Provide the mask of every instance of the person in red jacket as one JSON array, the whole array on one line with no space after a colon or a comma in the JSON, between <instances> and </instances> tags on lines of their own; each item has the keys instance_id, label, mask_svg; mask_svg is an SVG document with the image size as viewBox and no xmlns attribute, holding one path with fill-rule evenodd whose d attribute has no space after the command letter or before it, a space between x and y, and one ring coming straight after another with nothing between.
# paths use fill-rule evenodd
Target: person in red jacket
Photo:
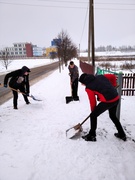
<instances>
[{"instance_id":1,"label":"person in red jacket","mask_svg":"<svg viewBox=\"0 0 135 180\"><path fill-rule=\"evenodd\" d=\"M114 87L115 87L119 86L117 84L117 79L116 75L112 74L104 74L104 75L110 82Z\"/></svg>"},{"instance_id":2,"label":"person in red jacket","mask_svg":"<svg viewBox=\"0 0 135 180\"><path fill-rule=\"evenodd\" d=\"M96 141L96 135L97 121L97 117L107 110L109 111L109 116L112 121L114 124L118 132L118 133L113 134L117 137L125 141L126 141L126 135L119 120L116 116L117 104L118 106L119 101L119 97L116 89L107 78L103 75L99 75L95 76L91 74L89 74L83 73L80 77L78 81L87 87L85 89L88 95L88 96L90 103L91 112L90 116L90 120L91 128L88 134L82 137L84 139L87 141ZM99 102L97 105L97 98Z\"/></svg>"}]
</instances>

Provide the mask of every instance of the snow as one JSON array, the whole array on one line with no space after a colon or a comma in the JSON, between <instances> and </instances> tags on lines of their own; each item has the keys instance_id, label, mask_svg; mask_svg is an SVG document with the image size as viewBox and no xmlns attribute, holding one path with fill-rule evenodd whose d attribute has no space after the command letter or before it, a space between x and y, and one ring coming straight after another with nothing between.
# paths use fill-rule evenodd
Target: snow
<instances>
[{"instance_id":1,"label":"snow","mask_svg":"<svg viewBox=\"0 0 135 180\"><path fill-rule=\"evenodd\" d=\"M42 99L42 101L35 101L31 98L29 98L31 105L26 105L21 94L19 94L18 105L19 110L14 110L12 106L12 99L1 105L0 112L0 180L79 180L117 180L115 179L124 180L135 180L135 142L130 139L135 139L135 118L134 114L135 104L135 96L123 96L121 101L121 122L129 139L125 142L118 139L112 135L117 131L109 118L107 111L98 118L97 138L97 142L85 142L82 138L70 139L66 136L66 130L71 127L83 121L89 114L90 110L88 98L83 86L79 83L79 93L80 101L73 101L68 104L65 103L65 97L70 95L70 89L68 72L68 68L65 66L61 73L57 70L37 83L31 86L31 94L38 98ZM84 132L89 132L89 120L82 125ZM11 63L16 70L18 67L17 60ZM77 60L74 60L75 64L79 66ZM28 62L25 61L25 65L29 66Z\"/></svg>"},{"instance_id":2,"label":"snow","mask_svg":"<svg viewBox=\"0 0 135 180\"><path fill-rule=\"evenodd\" d=\"M5 69L5 65L4 67L3 62L4 61L0 60L0 74L4 74L5 72L8 73L10 71L18 69L27 64L28 67L31 68L37 67L49 64L53 62L57 61L57 59L53 60L49 59L26 59L20 60L22 59L18 60L10 60L9 58L8 62L9 61L8 69L6 71Z\"/></svg>"},{"instance_id":3,"label":"snow","mask_svg":"<svg viewBox=\"0 0 135 180\"><path fill-rule=\"evenodd\" d=\"M126 56L124 55L128 56L132 56L135 55L135 54L134 50L133 52L128 52L114 51L105 51L101 52L95 52L95 55L98 56ZM82 52L81 51L80 56L84 57L88 57L88 53L87 52L85 53L86 52Z\"/></svg>"}]
</instances>

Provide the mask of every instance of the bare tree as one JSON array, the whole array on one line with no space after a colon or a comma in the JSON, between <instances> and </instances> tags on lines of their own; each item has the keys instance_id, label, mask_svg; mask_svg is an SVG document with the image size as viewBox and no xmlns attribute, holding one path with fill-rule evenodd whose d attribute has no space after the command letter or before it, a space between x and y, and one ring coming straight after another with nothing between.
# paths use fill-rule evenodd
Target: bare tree
<instances>
[{"instance_id":1,"label":"bare tree","mask_svg":"<svg viewBox=\"0 0 135 180\"><path fill-rule=\"evenodd\" d=\"M57 49L57 54L59 59L62 64L63 64L64 62L65 66L67 66L67 62L73 58L77 57L77 46L74 44L73 43L71 39L68 35L67 32L62 30L58 35L57 39L56 37L57 43L56 41Z\"/></svg>"},{"instance_id":2,"label":"bare tree","mask_svg":"<svg viewBox=\"0 0 135 180\"><path fill-rule=\"evenodd\" d=\"M10 63L11 65L11 62L13 61L9 60L8 56L9 58L9 52L8 54L7 50L3 50L2 52L1 50L2 58L1 63L6 69L7 70Z\"/></svg>"}]
</instances>

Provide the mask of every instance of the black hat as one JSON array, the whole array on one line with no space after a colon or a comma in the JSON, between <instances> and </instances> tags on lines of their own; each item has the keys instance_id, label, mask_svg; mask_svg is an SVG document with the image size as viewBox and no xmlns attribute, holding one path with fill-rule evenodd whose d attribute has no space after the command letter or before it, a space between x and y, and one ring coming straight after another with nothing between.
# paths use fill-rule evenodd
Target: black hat
<instances>
[{"instance_id":1,"label":"black hat","mask_svg":"<svg viewBox=\"0 0 135 180\"><path fill-rule=\"evenodd\" d=\"M79 81L79 83L80 81L83 85L85 81L85 78L88 76L86 75L88 74L84 73L80 76Z\"/></svg>"},{"instance_id":2,"label":"black hat","mask_svg":"<svg viewBox=\"0 0 135 180\"><path fill-rule=\"evenodd\" d=\"M84 73L80 76L79 81L80 83L81 81L81 83L86 85L90 83L91 83L91 80L92 82L95 78L96 77L92 74L88 74Z\"/></svg>"},{"instance_id":3,"label":"black hat","mask_svg":"<svg viewBox=\"0 0 135 180\"><path fill-rule=\"evenodd\" d=\"M22 69L23 74L24 73L27 72L31 72L29 68L27 66L23 66Z\"/></svg>"},{"instance_id":4,"label":"black hat","mask_svg":"<svg viewBox=\"0 0 135 180\"><path fill-rule=\"evenodd\" d=\"M72 61L71 60L69 64L71 65L74 65L74 62Z\"/></svg>"}]
</instances>

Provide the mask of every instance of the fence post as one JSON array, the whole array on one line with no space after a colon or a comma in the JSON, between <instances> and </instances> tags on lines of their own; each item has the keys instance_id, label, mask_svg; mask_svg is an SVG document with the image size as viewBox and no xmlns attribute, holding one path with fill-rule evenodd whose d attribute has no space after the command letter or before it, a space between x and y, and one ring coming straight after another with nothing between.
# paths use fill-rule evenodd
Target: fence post
<instances>
[{"instance_id":1,"label":"fence post","mask_svg":"<svg viewBox=\"0 0 135 180\"><path fill-rule=\"evenodd\" d=\"M121 106L121 101L122 87L122 81L123 75L124 74L120 73L118 75L118 84L119 86L117 90L120 98L119 103L117 107L117 110L116 115L119 120L120 120L120 116Z\"/></svg>"}]
</instances>

